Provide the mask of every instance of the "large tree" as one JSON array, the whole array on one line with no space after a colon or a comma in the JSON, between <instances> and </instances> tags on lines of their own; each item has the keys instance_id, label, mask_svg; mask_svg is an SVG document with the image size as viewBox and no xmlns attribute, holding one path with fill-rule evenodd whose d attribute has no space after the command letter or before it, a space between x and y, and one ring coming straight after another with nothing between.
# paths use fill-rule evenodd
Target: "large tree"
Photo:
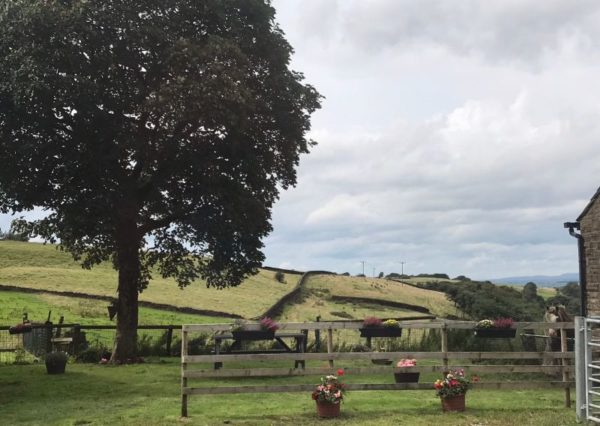
<instances>
[{"instance_id":1,"label":"large tree","mask_svg":"<svg viewBox=\"0 0 600 426\"><path fill-rule=\"evenodd\" d=\"M237 286L246 275L254 273L263 260L261 239L271 231L270 210L280 190L295 184L299 154L307 152L312 143L307 137L311 114L319 107L320 95L289 67L292 49L274 21L274 11L268 0L9 0L0 2L0 211L22 212L37 207L49 212L45 219L18 223L16 228L58 243L86 267L110 260L118 271L117 331L112 361L124 360L135 354L138 317L138 294L147 286L151 272L174 278L182 288L198 277L215 287Z\"/></svg>"}]
</instances>

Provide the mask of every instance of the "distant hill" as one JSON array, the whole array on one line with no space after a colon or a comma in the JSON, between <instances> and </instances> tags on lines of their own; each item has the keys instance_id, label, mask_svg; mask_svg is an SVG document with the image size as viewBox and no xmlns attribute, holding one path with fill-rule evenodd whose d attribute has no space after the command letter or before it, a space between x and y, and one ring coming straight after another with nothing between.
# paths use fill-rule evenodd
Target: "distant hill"
<instances>
[{"instance_id":1,"label":"distant hill","mask_svg":"<svg viewBox=\"0 0 600 426\"><path fill-rule=\"evenodd\" d=\"M565 285L569 282L579 282L579 273L566 273L554 276L538 275L530 276L510 277L491 279L489 280L496 284L525 284L528 282L533 282L537 285L543 287L560 287Z\"/></svg>"}]
</instances>

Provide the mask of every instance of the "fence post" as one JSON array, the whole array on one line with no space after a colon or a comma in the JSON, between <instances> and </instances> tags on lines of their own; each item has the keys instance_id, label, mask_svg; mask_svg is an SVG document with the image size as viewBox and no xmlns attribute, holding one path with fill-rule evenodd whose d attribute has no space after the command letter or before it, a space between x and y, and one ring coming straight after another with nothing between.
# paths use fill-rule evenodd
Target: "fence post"
<instances>
[{"instance_id":1,"label":"fence post","mask_svg":"<svg viewBox=\"0 0 600 426\"><path fill-rule=\"evenodd\" d=\"M441 329L441 350L443 354L443 366L445 371L449 370L448 369L448 359L447 355L448 349L448 336L447 325L445 320Z\"/></svg>"},{"instance_id":2,"label":"fence post","mask_svg":"<svg viewBox=\"0 0 600 426\"><path fill-rule=\"evenodd\" d=\"M329 355L333 352L333 332L332 328L328 328L327 331L327 349ZM334 367L334 362L331 358L329 361L329 367L332 368Z\"/></svg>"},{"instance_id":3,"label":"fence post","mask_svg":"<svg viewBox=\"0 0 600 426\"><path fill-rule=\"evenodd\" d=\"M566 329L562 328L561 331L561 351L564 356L568 350L567 343L567 336ZM565 385L569 378L569 376L565 368L568 364L567 359L563 357L561 360L562 369L562 380ZM565 405L568 409L571 407L570 392L570 387L566 384L565 391Z\"/></svg>"},{"instance_id":4,"label":"fence post","mask_svg":"<svg viewBox=\"0 0 600 426\"><path fill-rule=\"evenodd\" d=\"M586 388L585 365L585 343L584 332L585 322L583 317L578 316L574 318L575 324L575 348L575 371L576 393L576 416L577 422L585 421Z\"/></svg>"},{"instance_id":5,"label":"fence post","mask_svg":"<svg viewBox=\"0 0 600 426\"><path fill-rule=\"evenodd\" d=\"M173 327L169 327L167 332L166 341L166 352L167 356L170 356L171 354L171 348L173 331Z\"/></svg>"},{"instance_id":6,"label":"fence post","mask_svg":"<svg viewBox=\"0 0 600 426\"><path fill-rule=\"evenodd\" d=\"M185 375L187 368L187 363L183 360L188 354L188 344L187 340L188 336L188 333L184 326L182 326L181 339L182 343L181 352L182 359L181 372L181 399L182 397L181 416L184 417L188 417L188 395L183 391L187 386L187 378Z\"/></svg>"},{"instance_id":7,"label":"fence post","mask_svg":"<svg viewBox=\"0 0 600 426\"><path fill-rule=\"evenodd\" d=\"M320 331L319 329L315 329L314 331L315 335L315 350L316 352L320 352L321 341L320 340ZM320 322L321 317L319 314L316 318L316 322Z\"/></svg>"}]
</instances>

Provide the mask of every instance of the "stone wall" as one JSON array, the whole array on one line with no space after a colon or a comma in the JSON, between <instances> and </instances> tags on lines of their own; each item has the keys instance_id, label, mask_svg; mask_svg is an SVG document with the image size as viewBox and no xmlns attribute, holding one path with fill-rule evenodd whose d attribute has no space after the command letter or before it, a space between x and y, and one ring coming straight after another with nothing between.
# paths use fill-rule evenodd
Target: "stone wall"
<instances>
[{"instance_id":1,"label":"stone wall","mask_svg":"<svg viewBox=\"0 0 600 426\"><path fill-rule=\"evenodd\" d=\"M600 316L600 201L593 199L589 206L579 219L581 231L584 240L586 267L587 289L587 316Z\"/></svg>"}]
</instances>

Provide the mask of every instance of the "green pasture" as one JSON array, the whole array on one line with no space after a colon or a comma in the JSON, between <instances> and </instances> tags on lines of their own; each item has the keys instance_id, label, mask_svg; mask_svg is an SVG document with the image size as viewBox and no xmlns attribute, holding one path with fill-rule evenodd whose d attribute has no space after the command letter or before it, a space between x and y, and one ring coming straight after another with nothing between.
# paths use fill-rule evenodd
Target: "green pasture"
<instances>
[{"instance_id":1,"label":"green pasture","mask_svg":"<svg viewBox=\"0 0 600 426\"><path fill-rule=\"evenodd\" d=\"M51 321L56 324L61 316L64 316L64 322L71 324L100 325L115 325L114 321L110 321L107 312L108 302L99 300L61 296L44 293L37 294L8 291L0 291L0 325L13 325L21 322L23 313L27 313L28 319L34 322L42 323L46 321L51 310ZM201 315L188 314L164 310L141 307L139 311L139 325L193 324L216 323L229 321L228 319Z\"/></svg>"},{"instance_id":2,"label":"green pasture","mask_svg":"<svg viewBox=\"0 0 600 426\"><path fill-rule=\"evenodd\" d=\"M253 425L422 425L473 425L502 426L511 424L528 425L576 425L574 410L564 408L564 393L560 390L497 391L483 390L471 390L467 395L467 412L443 414L434 391L363 391L350 392L343 403L341 418L334 420L320 420L316 418L314 403L308 393L285 393L191 396L189 400L189 418L180 420L180 367L178 359L156 360L150 363L117 367L85 364L68 364L66 375L48 376L42 364L0 366L0 400L2 404L2 424L15 425L212 425L222 424ZM291 382L290 378L265 378L251 381L276 384ZM347 382L367 382L372 379L368 376L353 378L345 376ZM245 379L227 380L227 384L250 384ZM318 377L300 378L307 383L318 383ZM223 380L210 379L209 386L225 384Z\"/></svg>"},{"instance_id":3,"label":"green pasture","mask_svg":"<svg viewBox=\"0 0 600 426\"><path fill-rule=\"evenodd\" d=\"M88 294L116 297L117 274L108 263L99 265L89 270L84 269L67 253L57 250L56 246L12 241L0 241L0 284L45 290L78 292ZM140 300L176 306L238 314L248 318L259 316L293 288L301 276L296 274L285 274L285 282L281 283L274 279L275 271L260 270L258 274L248 278L239 287L223 289L207 288L205 282L198 281L181 290L173 279L163 279L157 273L146 289L140 295Z\"/></svg>"}]
</instances>

